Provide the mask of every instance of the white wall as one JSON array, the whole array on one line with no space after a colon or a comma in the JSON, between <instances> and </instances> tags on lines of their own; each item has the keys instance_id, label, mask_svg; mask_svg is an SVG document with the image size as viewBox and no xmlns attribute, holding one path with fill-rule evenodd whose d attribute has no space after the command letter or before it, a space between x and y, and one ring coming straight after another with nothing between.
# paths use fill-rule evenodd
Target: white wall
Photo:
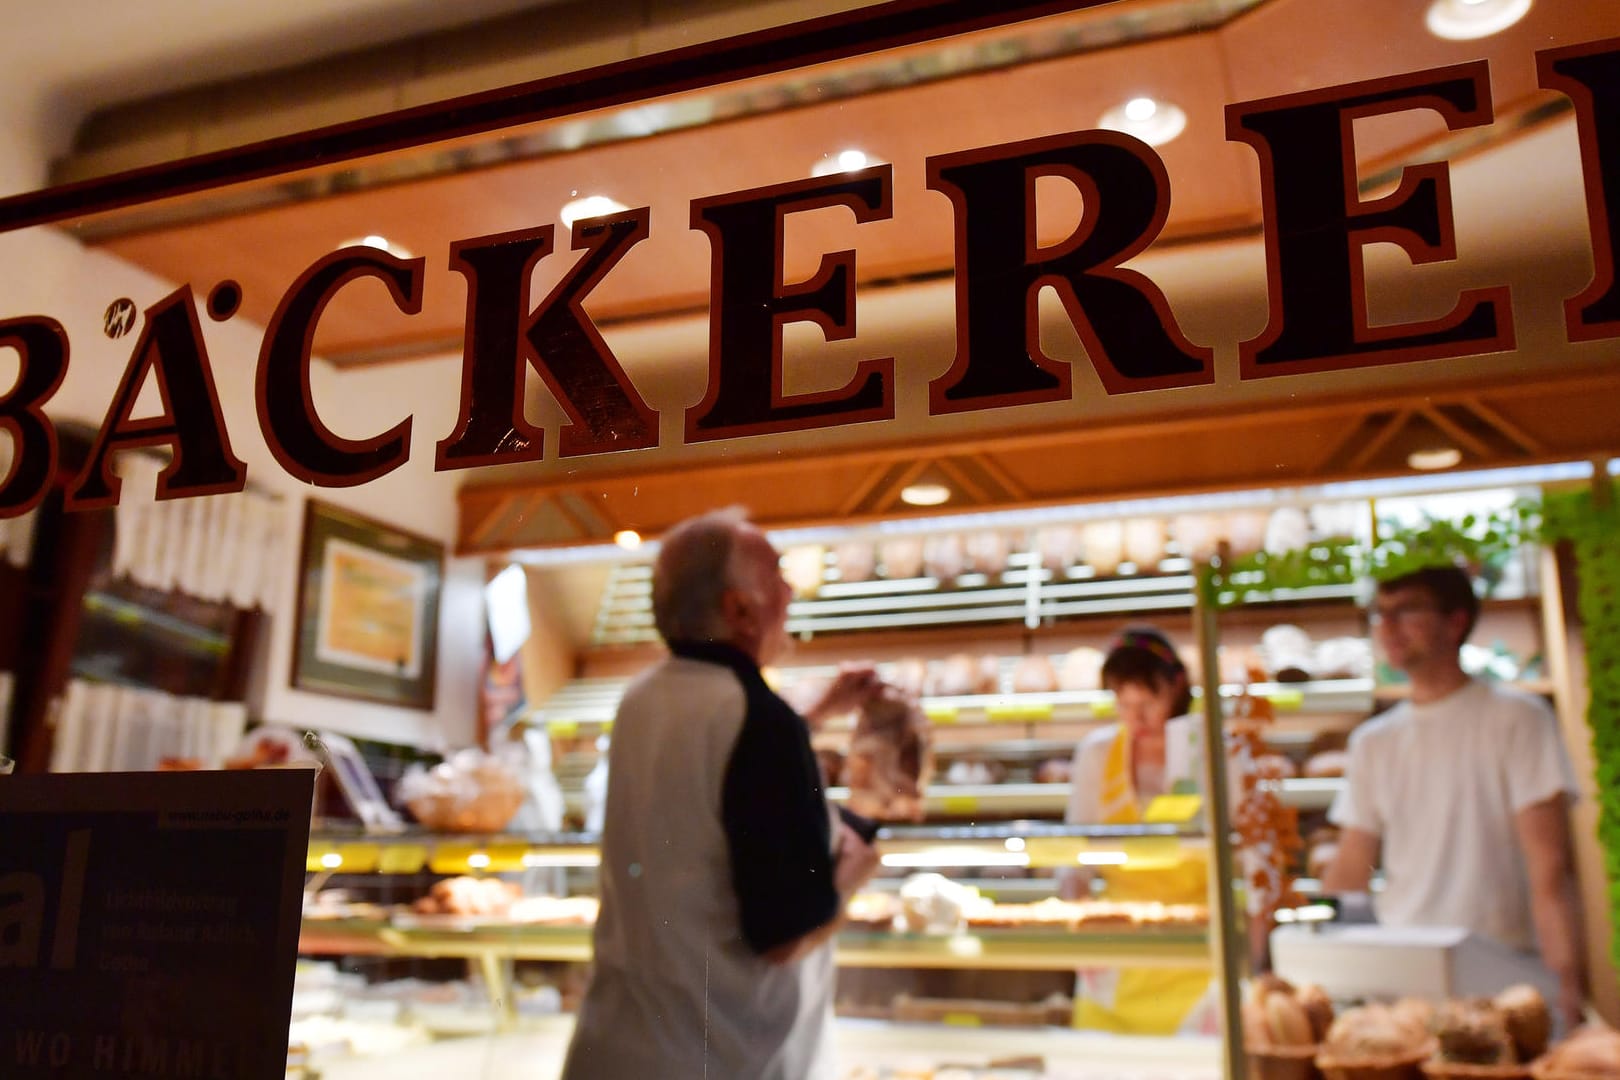
<instances>
[{"instance_id":1,"label":"white wall","mask_svg":"<svg viewBox=\"0 0 1620 1080\"><path fill-rule=\"evenodd\" d=\"M306 499L320 498L452 545L455 533L457 473L433 473L433 442L447 432L455 417L458 374L455 360L423 361L344 373L319 363L312 378L317 402L332 429L352 437L376 434L414 410L412 461L392 475L359 488L321 491L294 480L273 460L259 431L253 387L262 328L232 320L220 325L203 314L201 321L233 451L248 465L249 483L288 500L288 535L277 556L277 597L249 701L254 717L377 739L436 747L466 745L475 738L477 685L483 652L482 561L448 558L440 614L436 707L431 713L295 691L289 684L295 620L298 544ZM0 319L43 313L63 323L71 343L68 377L46 410L54 418L100 425L137 336L111 341L102 333L102 313L110 301L127 295L143 310L172 291L173 286L113 257L86 249L59 229L39 228L0 235ZM0 387L9 387L16 375L16 355L8 350L0 358ZM155 387L148 386L136 415L157 405ZM211 281L193 284L205 296Z\"/></svg>"}]
</instances>

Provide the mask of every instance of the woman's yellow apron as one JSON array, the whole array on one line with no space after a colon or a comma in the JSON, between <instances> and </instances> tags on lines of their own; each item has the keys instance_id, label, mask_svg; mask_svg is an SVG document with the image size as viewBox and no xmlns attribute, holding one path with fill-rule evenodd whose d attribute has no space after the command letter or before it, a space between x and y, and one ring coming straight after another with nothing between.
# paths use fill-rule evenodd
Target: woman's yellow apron
<instances>
[{"instance_id":1,"label":"woman's yellow apron","mask_svg":"<svg viewBox=\"0 0 1620 1080\"><path fill-rule=\"evenodd\" d=\"M1117 967L1081 971L1077 981L1073 1027L1134 1034L1175 1034L1209 989L1212 977L1209 968ZM1100 868L1096 871L1105 881L1109 900L1206 904L1208 897L1208 863L1206 853L1187 849L1184 858L1176 865L1147 868L1118 867ZM1142 810L1135 788L1129 730L1122 724L1105 763L1100 801L1102 824L1139 824Z\"/></svg>"}]
</instances>

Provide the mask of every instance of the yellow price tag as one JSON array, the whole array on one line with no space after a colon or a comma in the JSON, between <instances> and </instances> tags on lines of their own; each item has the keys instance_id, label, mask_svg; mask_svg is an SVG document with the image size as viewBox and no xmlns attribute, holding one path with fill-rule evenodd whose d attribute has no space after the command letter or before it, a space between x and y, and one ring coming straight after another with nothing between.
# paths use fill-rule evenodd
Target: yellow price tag
<instances>
[{"instance_id":1,"label":"yellow price tag","mask_svg":"<svg viewBox=\"0 0 1620 1080\"><path fill-rule=\"evenodd\" d=\"M1053 708L1049 703L1033 704L1018 704L993 705L986 708L986 716L992 722L1034 722L1047 721L1052 718Z\"/></svg>"},{"instance_id":2,"label":"yellow price tag","mask_svg":"<svg viewBox=\"0 0 1620 1080\"><path fill-rule=\"evenodd\" d=\"M979 801L977 797L964 795L949 795L942 798L942 812L948 815L964 815L976 813L979 806Z\"/></svg>"},{"instance_id":3,"label":"yellow price tag","mask_svg":"<svg viewBox=\"0 0 1620 1080\"><path fill-rule=\"evenodd\" d=\"M940 725L957 723L959 719L958 709L953 706L926 706L924 710L926 716L931 723Z\"/></svg>"},{"instance_id":4,"label":"yellow price tag","mask_svg":"<svg viewBox=\"0 0 1620 1080\"><path fill-rule=\"evenodd\" d=\"M1302 691L1294 689L1276 689L1266 695L1275 709L1287 711L1297 711L1303 707L1304 701L1304 695Z\"/></svg>"},{"instance_id":5,"label":"yellow price tag","mask_svg":"<svg viewBox=\"0 0 1620 1080\"><path fill-rule=\"evenodd\" d=\"M948 1026L977 1028L983 1026L983 1020L979 1015L965 1012L947 1012L941 1016L941 1022Z\"/></svg>"},{"instance_id":6,"label":"yellow price tag","mask_svg":"<svg viewBox=\"0 0 1620 1080\"><path fill-rule=\"evenodd\" d=\"M548 734L554 737L570 737L578 734L581 726L577 720L565 719L550 720L547 725Z\"/></svg>"},{"instance_id":7,"label":"yellow price tag","mask_svg":"<svg viewBox=\"0 0 1620 1080\"><path fill-rule=\"evenodd\" d=\"M390 874L414 874L420 872L428 861L428 850L424 845L412 844L392 844L383 847L379 857L377 869L379 873Z\"/></svg>"},{"instance_id":8,"label":"yellow price tag","mask_svg":"<svg viewBox=\"0 0 1620 1080\"><path fill-rule=\"evenodd\" d=\"M1143 822L1153 824L1173 823L1178 825L1192 820L1201 812L1202 798L1196 794L1170 794L1156 797L1151 800L1143 814Z\"/></svg>"},{"instance_id":9,"label":"yellow price tag","mask_svg":"<svg viewBox=\"0 0 1620 1080\"><path fill-rule=\"evenodd\" d=\"M346 873L371 873L376 871L380 860L381 846L374 843L346 843L339 848L339 853L342 858L341 870Z\"/></svg>"},{"instance_id":10,"label":"yellow price tag","mask_svg":"<svg viewBox=\"0 0 1620 1080\"><path fill-rule=\"evenodd\" d=\"M1103 719L1111 718L1117 715L1117 708L1115 700L1111 697L1099 699L1092 702L1090 708L1091 713L1094 718Z\"/></svg>"}]
</instances>

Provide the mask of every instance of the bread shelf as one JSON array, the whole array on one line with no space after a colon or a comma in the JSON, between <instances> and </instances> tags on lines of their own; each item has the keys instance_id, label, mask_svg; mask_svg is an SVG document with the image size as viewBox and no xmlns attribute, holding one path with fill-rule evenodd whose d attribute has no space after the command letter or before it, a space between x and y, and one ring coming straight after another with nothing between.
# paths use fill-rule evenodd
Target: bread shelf
<instances>
[{"instance_id":1,"label":"bread shelf","mask_svg":"<svg viewBox=\"0 0 1620 1080\"><path fill-rule=\"evenodd\" d=\"M980 867L1056 868L1074 866L1082 853L1097 850L1120 851L1140 860L1179 859L1184 848L1202 846L1198 835L1172 825L1112 826L1073 826L1021 821L1004 824L957 827L893 827L881 829L875 843L890 868L970 869ZM599 864L597 838L592 834L457 836L420 833L374 836L317 833L312 837L306 856L306 870L311 873L378 874L418 874L512 873L541 867L592 867ZM1067 785L1026 785L1063 788Z\"/></svg>"},{"instance_id":2,"label":"bread shelf","mask_svg":"<svg viewBox=\"0 0 1620 1080\"><path fill-rule=\"evenodd\" d=\"M1111 720L1115 714L1113 695L1106 690L1038 692L925 697L921 703L941 736L954 727L987 726L1014 728L1021 724L1066 723L1092 724ZM573 679L530 715L532 721L544 723L553 735L569 736L584 731L608 731L627 680L611 678ZM1371 679L1340 679L1295 683L1256 683L1247 688L1250 693L1270 701L1279 715L1365 714L1373 709L1376 691ZM1236 699L1246 688L1234 684L1221 687L1222 700ZM848 729L849 720L829 722L826 731ZM832 670L806 669L800 677L830 674Z\"/></svg>"},{"instance_id":3,"label":"bread shelf","mask_svg":"<svg viewBox=\"0 0 1620 1080\"><path fill-rule=\"evenodd\" d=\"M1002 930L944 935L916 935L874 931L844 931L837 936L837 963L844 967L967 968L1013 970L1069 970L1082 965L1115 965L1185 967L1210 964L1207 936L1201 929L1146 929L1123 932ZM302 923L299 950L304 955L364 955L485 960L513 959L588 962L592 956L590 927L467 921L453 928L400 927L389 920L306 918Z\"/></svg>"}]
</instances>

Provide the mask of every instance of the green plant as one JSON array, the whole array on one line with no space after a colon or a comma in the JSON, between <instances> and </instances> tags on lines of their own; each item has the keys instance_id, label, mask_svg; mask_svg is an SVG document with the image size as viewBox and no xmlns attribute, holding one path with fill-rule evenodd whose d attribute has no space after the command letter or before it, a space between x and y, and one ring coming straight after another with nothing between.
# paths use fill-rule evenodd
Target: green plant
<instances>
[{"instance_id":1,"label":"green plant","mask_svg":"<svg viewBox=\"0 0 1620 1080\"><path fill-rule=\"evenodd\" d=\"M1601 496L1590 491L1551 496L1546 500L1543 532L1547 539L1567 541L1574 551L1578 578L1577 606L1583 625L1589 695L1587 718L1591 731L1599 814L1598 836L1604 855L1608 886L1610 927L1620 926L1620 511L1606 485ZM1620 936L1611 936L1611 958L1620 967Z\"/></svg>"}]
</instances>

